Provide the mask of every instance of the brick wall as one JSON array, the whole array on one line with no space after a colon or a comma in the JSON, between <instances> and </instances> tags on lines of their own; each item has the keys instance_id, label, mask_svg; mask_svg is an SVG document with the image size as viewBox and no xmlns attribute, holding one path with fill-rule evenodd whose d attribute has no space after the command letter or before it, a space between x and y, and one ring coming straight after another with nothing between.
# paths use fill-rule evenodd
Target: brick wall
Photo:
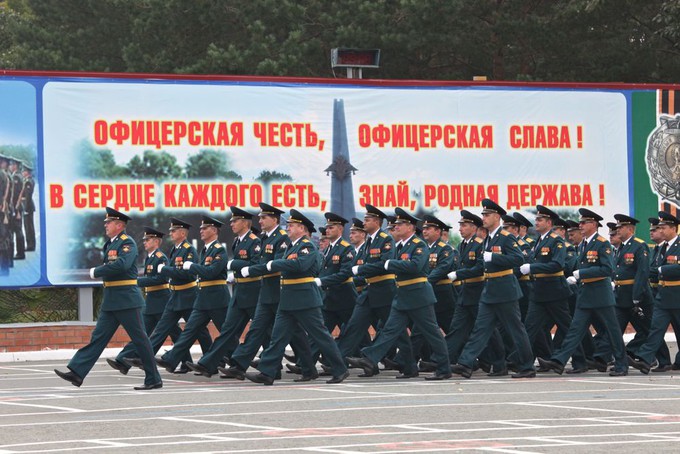
<instances>
[{"instance_id":1,"label":"brick wall","mask_svg":"<svg viewBox=\"0 0 680 454\"><path fill-rule=\"evenodd\" d=\"M0 352L16 352L65 349L78 349L89 342L95 323L61 322L62 323L36 324L12 324L0 325ZM107 346L113 348L123 347L130 339L121 326ZM219 333L211 322L209 328L214 339Z\"/></svg>"}]
</instances>

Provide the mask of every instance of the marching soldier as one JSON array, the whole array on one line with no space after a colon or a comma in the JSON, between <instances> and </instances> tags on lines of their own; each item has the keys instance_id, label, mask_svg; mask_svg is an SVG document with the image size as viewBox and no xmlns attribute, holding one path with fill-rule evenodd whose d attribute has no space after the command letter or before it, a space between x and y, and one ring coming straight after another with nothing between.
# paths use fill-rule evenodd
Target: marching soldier
<instances>
[{"instance_id":1,"label":"marching soldier","mask_svg":"<svg viewBox=\"0 0 680 454\"><path fill-rule=\"evenodd\" d=\"M598 234L598 227L602 217L588 209L579 208L580 218L579 224L585 238L580 252L578 267L568 279L572 283L578 283L579 287L575 313L570 328L560 348L547 360L539 357L538 360L542 367L548 368L560 374L564 371L564 365L572 354L578 347L583 336L587 334L591 319L598 319L603 326L614 353L615 366L609 375L614 376L620 376L627 375L628 366L623 339L618 328L618 323L614 309L615 303L614 296L611 290L611 278L613 270L612 252L611 245L606 239Z\"/></svg>"},{"instance_id":2,"label":"marching soldier","mask_svg":"<svg viewBox=\"0 0 680 454\"><path fill-rule=\"evenodd\" d=\"M377 367L377 363L385 356L405 330L411 320L432 349L433 359L437 359L437 369L434 375L426 377L427 380L443 380L451 377L451 372L446 345L437 323L433 306L436 302L434 292L427 278L429 255L429 249L425 243L415 235L416 224L419 220L400 208L395 208L396 222L395 230L401 239L396 247L396 258L385 260L384 269L395 273L397 278L397 293L389 316L379 336L372 345L361 350L363 356L359 358L350 357L346 360L352 365L363 368L365 374L370 376ZM411 373L406 365L404 371L398 378L407 378L419 375L417 370ZM414 361L402 352L409 363Z\"/></svg>"},{"instance_id":3,"label":"marching soldier","mask_svg":"<svg viewBox=\"0 0 680 454\"><path fill-rule=\"evenodd\" d=\"M137 284L137 268L135 264L137 256L137 247L135 241L124 232L130 217L107 206L107 215L104 221L106 234L108 239L104 246L104 264L90 269L90 278L103 278L104 291L102 306L90 342L84 347L78 350L67 366L70 371L66 372L55 369L55 373L61 378L79 387L121 324L132 340L141 358L145 373L144 385L133 388L137 390L147 390L161 388L163 383L153 360L153 353L150 341L144 330L141 311L144 304L143 298Z\"/></svg>"},{"instance_id":4,"label":"marching soldier","mask_svg":"<svg viewBox=\"0 0 680 454\"><path fill-rule=\"evenodd\" d=\"M321 311L322 303L321 295L314 280L318 276L320 265L320 256L316 248L309 238L309 234L315 231L313 223L298 211L292 208L287 225L291 244L283 258L269 261L265 266L270 273L281 272L281 294L279 306L272 332L272 340L261 356L258 366L260 374L246 373L245 377L256 383L272 385L293 332L301 326L321 351L331 368L332 378L326 383L340 383L347 378L349 374L335 342L324 325Z\"/></svg>"},{"instance_id":5,"label":"marching soldier","mask_svg":"<svg viewBox=\"0 0 680 454\"><path fill-rule=\"evenodd\" d=\"M211 320L215 326L223 326L226 314L229 297L229 293L226 282L228 257L225 248L219 241L219 229L223 224L219 221L207 216L203 216L200 228L200 235L204 245L199 257L199 262L184 261L181 268L198 276L198 291L194 305L184 330L171 350L156 359L156 363L171 373L188 353L200 334L207 326ZM216 343L212 344L208 353L214 351Z\"/></svg>"},{"instance_id":6,"label":"marching soldier","mask_svg":"<svg viewBox=\"0 0 680 454\"><path fill-rule=\"evenodd\" d=\"M197 364L186 364L189 368L204 375L209 376L216 373L223 357L230 358L238 346L240 337L248 323L254 316L260 291L262 277L242 276L241 269L259 263L261 248L261 239L251 231L252 220L255 215L232 205L229 209L232 213L230 225L235 236L234 242L232 246L233 258L227 262L226 270L235 272L235 284L224 323L221 326L219 335L215 340L209 352L202 357Z\"/></svg>"},{"instance_id":7,"label":"marching soldier","mask_svg":"<svg viewBox=\"0 0 680 454\"><path fill-rule=\"evenodd\" d=\"M658 225L667 247L659 253L662 255L658 269L658 286L650 332L647 340L637 352L635 358L630 358L631 365L645 374L649 373L652 361L662 343L669 324L675 322L676 326L680 325L680 243L677 232L680 224L680 219L667 212L660 211ZM680 334L676 333L676 338L680 344Z\"/></svg>"},{"instance_id":8,"label":"marching soldier","mask_svg":"<svg viewBox=\"0 0 680 454\"><path fill-rule=\"evenodd\" d=\"M338 346L343 357L348 357L359 348L360 344L365 340L365 334L371 325L377 329L380 324L384 325L390 315L390 309L396 293L395 274L385 270L384 265L387 259L394 259L394 239L380 228L383 220L387 218L386 214L370 204L366 204L366 214L364 218L364 228L366 232L366 244L364 245L363 264L357 264L352 267L353 274L366 280L367 286L357 299L357 303L343 335L339 340ZM412 358L412 348L405 329L400 339L398 346L406 356ZM406 373L411 375L417 373L417 367L414 363L407 365ZM377 366L370 375L379 373Z\"/></svg>"},{"instance_id":9,"label":"marching soldier","mask_svg":"<svg viewBox=\"0 0 680 454\"><path fill-rule=\"evenodd\" d=\"M550 329L555 324L562 340L566 335L572 320L569 310L568 299L571 293L564 274L566 247L563 238L552 231L553 222L560 218L555 212L544 206L537 205L536 229L540 236L535 242L531 253L530 262L521 266L520 270L523 275L531 276L533 280L533 291L525 325L530 342L537 352L535 344L547 330L549 340ZM582 373L587 371L587 365L583 353L573 354L571 373ZM555 341L555 347L559 348L561 344Z\"/></svg>"},{"instance_id":10,"label":"marching soldier","mask_svg":"<svg viewBox=\"0 0 680 454\"><path fill-rule=\"evenodd\" d=\"M26 251L35 251L36 247L36 242L34 220L35 204L33 198L35 183L32 173L33 169L29 164L24 163L22 172L23 178L22 203L24 227L26 239Z\"/></svg>"},{"instance_id":11,"label":"marching soldier","mask_svg":"<svg viewBox=\"0 0 680 454\"><path fill-rule=\"evenodd\" d=\"M260 277L262 281L256 309L249 330L243 343L238 346L229 360L231 367L227 368L218 367L222 378L233 378L244 380L246 371L260 348L266 349L270 341L270 333L274 323L280 300L281 284L281 273L267 270L266 265L269 261L282 259L290 246L290 240L285 230L280 227L280 216L285 212L265 203L260 203L259 224L264 231L258 265L241 267L240 272L244 278ZM291 344L300 364L302 376L293 381L307 381L315 379L318 375L311 358L311 352L306 335L302 329L294 329ZM194 369L205 375L203 363L199 360ZM280 371L276 372L275 378L279 377Z\"/></svg>"},{"instance_id":12,"label":"marching soldier","mask_svg":"<svg viewBox=\"0 0 680 454\"><path fill-rule=\"evenodd\" d=\"M443 332L448 333L454 314L457 298L452 282L448 277L449 272L457 270L459 257L457 252L447 243L442 240L442 233L449 230L450 226L434 216L425 214L422 226L424 239L430 250L428 261L428 281L433 288L436 300L435 309L435 317L438 325ZM415 359L422 358L425 364L421 362L420 369L434 372L431 366L435 366L430 361L430 354L429 349L425 349L425 337L421 334L419 326L415 324L411 334L411 338Z\"/></svg>"},{"instance_id":13,"label":"marching soldier","mask_svg":"<svg viewBox=\"0 0 680 454\"><path fill-rule=\"evenodd\" d=\"M157 272L158 264L168 264L167 256L159 249L164 234L150 227L144 227L143 243L146 254L144 265L144 276L137 279L137 285L146 293L145 304L142 314L146 333L150 335L160 320L170 296L168 279ZM107 358L107 363L113 368L126 375L131 367L124 359L126 353L121 353L115 359ZM180 327L176 325L169 334L174 343L178 339L181 332ZM130 343L131 349L135 345Z\"/></svg>"},{"instance_id":14,"label":"marching soldier","mask_svg":"<svg viewBox=\"0 0 680 454\"><path fill-rule=\"evenodd\" d=\"M357 218L352 218L352 224L350 228L350 242L354 249L354 258L352 266L364 264L363 257L365 250L365 245L366 233L363 221ZM358 276L354 276L353 279L357 293L360 294L365 289L366 283L365 279Z\"/></svg>"},{"instance_id":15,"label":"marching soldier","mask_svg":"<svg viewBox=\"0 0 680 454\"><path fill-rule=\"evenodd\" d=\"M331 334L336 326L342 333L353 312L356 303L357 293L353 281L352 267L354 263L354 251L352 246L342 238L342 233L347 220L336 214L327 211L324 215L326 219L326 233L329 240L329 245L324 255L321 271L315 281L317 285L323 290L323 306L322 311L325 325ZM314 364L318 359L319 351L314 347L313 356Z\"/></svg>"},{"instance_id":16,"label":"marching soldier","mask_svg":"<svg viewBox=\"0 0 680 454\"><path fill-rule=\"evenodd\" d=\"M530 253L532 246L521 238L520 231L522 226L522 222L514 216L504 215L502 218L502 222L503 228L516 237L517 242L524 256L525 263L530 263ZM522 296L519 301L521 318L524 323L528 309L531 290L531 284L530 277L521 273L518 266L514 270L515 275L518 280L522 292ZM506 345L508 345L508 341L506 339Z\"/></svg>"},{"instance_id":17,"label":"marching soldier","mask_svg":"<svg viewBox=\"0 0 680 454\"><path fill-rule=\"evenodd\" d=\"M16 255L12 258L15 260L25 260L25 238L23 232L23 209L22 205L24 184L23 179L20 173L20 162L16 159L10 159L9 164L11 187L10 205L9 210L11 217L10 227L14 238L14 243L16 250Z\"/></svg>"},{"instance_id":18,"label":"marching soldier","mask_svg":"<svg viewBox=\"0 0 680 454\"><path fill-rule=\"evenodd\" d=\"M158 352L169 335L176 331L180 319L189 320L196 298L198 288L195 273L183 269L184 263L197 260L198 256L196 250L187 239L191 225L184 221L176 218L171 218L169 232L173 247L167 264L159 263L156 268L157 272L163 277L169 279L170 291L170 297L165 307L164 312L150 336L152 346L154 354ZM141 366L141 362L132 344L128 344L117 357L117 361L139 367ZM198 338L202 351L207 352L212 344L212 339L207 327L199 331ZM183 360L183 365L176 373L185 373L189 370L184 365L192 360L188 351Z\"/></svg>"},{"instance_id":19,"label":"marching soldier","mask_svg":"<svg viewBox=\"0 0 680 454\"><path fill-rule=\"evenodd\" d=\"M658 269L664 256L667 246L664 239L663 230L658 227L659 221L658 217L647 218L650 225L650 239L655 245L654 249L650 255L650 263L649 280L651 292L651 301L642 308L647 318L653 319L653 310L658 288ZM670 353L665 339L657 352L657 358L660 364L655 368L651 369L652 372L664 372L668 370L680 370L680 352L677 353L673 364L669 366L670 362ZM675 332L680 332L680 324L671 323Z\"/></svg>"},{"instance_id":20,"label":"marching soldier","mask_svg":"<svg viewBox=\"0 0 680 454\"><path fill-rule=\"evenodd\" d=\"M449 354L450 364L456 364L461 353L469 339L476 321L484 283L483 240L475 235L482 223L482 218L466 210L462 210L459 225L459 230L462 240L459 246L460 265L458 269L448 274L454 285L460 284L460 293L458 303L452 321L445 337ZM488 372L494 376L508 375L505 361L505 351L499 332L495 328L488 345L480 355L480 362L493 366L493 372Z\"/></svg>"},{"instance_id":21,"label":"marching soldier","mask_svg":"<svg viewBox=\"0 0 680 454\"><path fill-rule=\"evenodd\" d=\"M522 322L518 302L521 295L521 290L513 271L514 267L522 265L524 261L524 256L514 236L503 229L500 223L501 217L507 213L504 209L490 199L483 199L483 226L489 231L488 237L484 241L484 249L483 256L486 279L481 297L477 318L472 333L459 358L457 364L452 367L452 372L469 378L473 371L474 361L485 348L499 321L512 338L517 354L517 373L513 374L512 378L530 378L536 375L533 365L533 356L528 338Z\"/></svg>"}]
</instances>

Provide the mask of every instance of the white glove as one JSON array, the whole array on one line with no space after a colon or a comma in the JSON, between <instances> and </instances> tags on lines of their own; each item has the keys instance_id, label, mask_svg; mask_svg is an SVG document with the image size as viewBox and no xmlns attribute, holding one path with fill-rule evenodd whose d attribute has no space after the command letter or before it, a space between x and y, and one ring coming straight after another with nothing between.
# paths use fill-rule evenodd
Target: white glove
<instances>
[{"instance_id":1,"label":"white glove","mask_svg":"<svg viewBox=\"0 0 680 454\"><path fill-rule=\"evenodd\" d=\"M357 265L356 265L352 267L352 272L354 275L358 275L358 270L359 266Z\"/></svg>"},{"instance_id":2,"label":"white glove","mask_svg":"<svg viewBox=\"0 0 680 454\"><path fill-rule=\"evenodd\" d=\"M241 275L245 278L247 278L249 275L249 267L247 266L245 267L244 267L239 271L241 271Z\"/></svg>"},{"instance_id":3,"label":"white glove","mask_svg":"<svg viewBox=\"0 0 680 454\"><path fill-rule=\"evenodd\" d=\"M659 274L660 273L662 273L662 269L660 266L658 269Z\"/></svg>"},{"instance_id":4,"label":"white glove","mask_svg":"<svg viewBox=\"0 0 680 454\"><path fill-rule=\"evenodd\" d=\"M183 266L182 266L184 270L189 270L193 262L189 261L187 261L183 263Z\"/></svg>"},{"instance_id":5,"label":"white glove","mask_svg":"<svg viewBox=\"0 0 680 454\"><path fill-rule=\"evenodd\" d=\"M266 267L268 271L271 271L272 265L273 260L269 260L271 261L267 262Z\"/></svg>"},{"instance_id":6,"label":"white glove","mask_svg":"<svg viewBox=\"0 0 680 454\"><path fill-rule=\"evenodd\" d=\"M314 278L314 281L318 287L321 287L322 286L322 282L321 282L320 278L316 277L318 278Z\"/></svg>"},{"instance_id":7,"label":"white glove","mask_svg":"<svg viewBox=\"0 0 680 454\"><path fill-rule=\"evenodd\" d=\"M384 269L387 270L388 270L388 265L390 260L389 259L387 260L386 261L384 265Z\"/></svg>"},{"instance_id":8,"label":"white glove","mask_svg":"<svg viewBox=\"0 0 680 454\"><path fill-rule=\"evenodd\" d=\"M89 274L92 279L95 279L94 273L95 269L93 266L91 269L90 267Z\"/></svg>"},{"instance_id":9,"label":"white glove","mask_svg":"<svg viewBox=\"0 0 680 454\"><path fill-rule=\"evenodd\" d=\"M611 282L612 290L614 291L616 288L616 284L615 282Z\"/></svg>"},{"instance_id":10,"label":"white glove","mask_svg":"<svg viewBox=\"0 0 680 454\"><path fill-rule=\"evenodd\" d=\"M524 275L530 274L530 264L524 264L520 266L520 272Z\"/></svg>"},{"instance_id":11,"label":"white glove","mask_svg":"<svg viewBox=\"0 0 680 454\"><path fill-rule=\"evenodd\" d=\"M227 281L228 284L233 284L235 282L234 273L232 272L228 272Z\"/></svg>"},{"instance_id":12,"label":"white glove","mask_svg":"<svg viewBox=\"0 0 680 454\"><path fill-rule=\"evenodd\" d=\"M492 260L493 253L491 252L484 252L483 254L483 258L484 262L491 262Z\"/></svg>"},{"instance_id":13,"label":"white glove","mask_svg":"<svg viewBox=\"0 0 680 454\"><path fill-rule=\"evenodd\" d=\"M228 261L227 264L227 270L231 270L231 265L233 261L233 259L232 259Z\"/></svg>"},{"instance_id":14,"label":"white glove","mask_svg":"<svg viewBox=\"0 0 680 454\"><path fill-rule=\"evenodd\" d=\"M572 274L573 276L576 280L580 279L580 271L578 270L574 270Z\"/></svg>"},{"instance_id":15,"label":"white glove","mask_svg":"<svg viewBox=\"0 0 680 454\"><path fill-rule=\"evenodd\" d=\"M640 301L638 300L633 300L633 304L636 306L640 304Z\"/></svg>"},{"instance_id":16,"label":"white glove","mask_svg":"<svg viewBox=\"0 0 680 454\"><path fill-rule=\"evenodd\" d=\"M165 267L165 264L161 264L163 263L159 264L157 268L157 272L160 273L163 267Z\"/></svg>"},{"instance_id":17,"label":"white glove","mask_svg":"<svg viewBox=\"0 0 680 454\"><path fill-rule=\"evenodd\" d=\"M577 283L577 279L575 277L571 276L570 276L566 278L567 283L573 285L575 285Z\"/></svg>"},{"instance_id":18,"label":"white glove","mask_svg":"<svg viewBox=\"0 0 680 454\"><path fill-rule=\"evenodd\" d=\"M456 271L454 271L452 272L447 274L447 276L450 280L455 281L457 277L457 275Z\"/></svg>"}]
</instances>

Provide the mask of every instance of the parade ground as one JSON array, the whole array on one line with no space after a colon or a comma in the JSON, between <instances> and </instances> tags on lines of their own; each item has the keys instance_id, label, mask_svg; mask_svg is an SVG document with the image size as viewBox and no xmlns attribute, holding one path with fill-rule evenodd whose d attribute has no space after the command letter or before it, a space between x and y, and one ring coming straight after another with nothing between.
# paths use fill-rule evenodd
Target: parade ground
<instances>
[{"instance_id":1,"label":"parade ground","mask_svg":"<svg viewBox=\"0 0 680 454\"><path fill-rule=\"evenodd\" d=\"M672 451L680 439L680 371L643 375L632 368L629 376L613 378L595 371L580 375L539 374L535 379L490 378L478 370L471 379L457 378L435 382L421 379L395 380L396 371L385 371L373 378L359 378L356 368L344 383L330 386L321 379L306 383L293 383L294 375L287 374L272 387L248 382L163 373L164 387L160 390L142 392L131 389L143 381L142 371L132 370L125 376L112 369L101 359L79 389L58 378L52 369L64 367L65 361L44 361L0 363L0 453L81 451L86 452L220 452L306 452L335 453L468 452L579 453L663 450Z\"/></svg>"}]
</instances>

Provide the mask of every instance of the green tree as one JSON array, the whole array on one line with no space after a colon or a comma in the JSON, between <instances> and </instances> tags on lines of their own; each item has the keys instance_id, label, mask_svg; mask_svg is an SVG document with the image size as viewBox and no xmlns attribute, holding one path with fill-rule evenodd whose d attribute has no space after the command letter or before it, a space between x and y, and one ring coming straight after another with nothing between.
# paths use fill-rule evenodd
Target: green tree
<instances>
[{"instance_id":1,"label":"green tree","mask_svg":"<svg viewBox=\"0 0 680 454\"><path fill-rule=\"evenodd\" d=\"M197 179L206 178L221 178L231 180L236 180L241 181L242 176L230 169L229 161L225 153L219 150L205 149L199 151L199 153L188 158L185 169L187 178Z\"/></svg>"},{"instance_id":2,"label":"green tree","mask_svg":"<svg viewBox=\"0 0 680 454\"><path fill-rule=\"evenodd\" d=\"M114 156L110 149L104 149L96 148L85 139L78 145L78 153L79 159L78 164L78 174L82 176L97 179L102 179L115 178L127 175L126 168L116 164Z\"/></svg>"},{"instance_id":3,"label":"green tree","mask_svg":"<svg viewBox=\"0 0 680 454\"><path fill-rule=\"evenodd\" d=\"M168 179L175 179L182 176L182 168L177 164L177 160L175 156L163 151L159 152L155 152L151 150L145 150L142 157L135 156L127 163L127 171L130 177L144 179L144 178L157 180Z\"/></svg>"},{"instance_id":4,"label":"green tree","mask_svg":"<svg viewBox=\"0 0 680 454\"><path fill-rule=\"evenodd\" d=\"M269 170L262 170L259 175L255 179L255 181L258 181L264 184L268 184L272 181L293 181L293 178L289 175L281 172Z\"/></svg>"}]
</instances>

